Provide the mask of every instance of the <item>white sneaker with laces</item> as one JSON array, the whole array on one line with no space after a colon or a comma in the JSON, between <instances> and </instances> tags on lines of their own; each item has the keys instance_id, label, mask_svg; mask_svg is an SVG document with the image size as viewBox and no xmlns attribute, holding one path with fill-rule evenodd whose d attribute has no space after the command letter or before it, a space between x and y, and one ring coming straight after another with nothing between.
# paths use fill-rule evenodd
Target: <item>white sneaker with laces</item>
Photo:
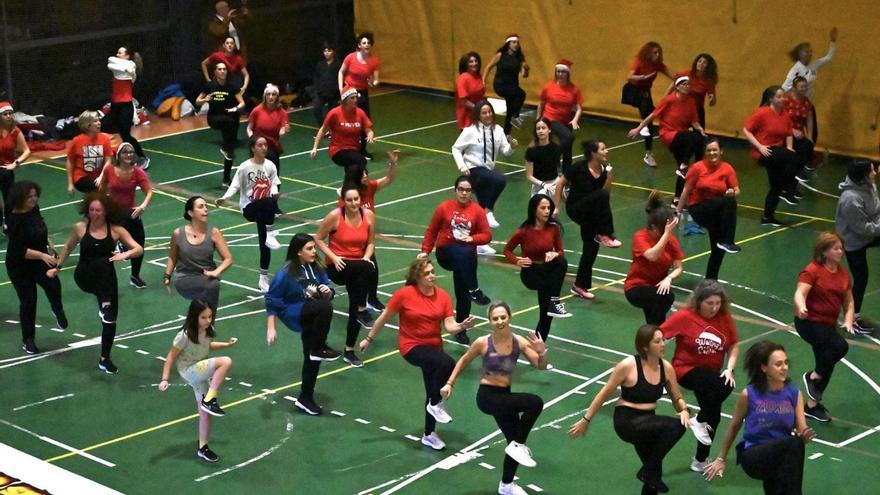
<instances>
[{"instance_id":1,"label":"white sneaker with laces","mask_svg":"<svg viewBox=\"0 0 880 495\"><path fill-rule=\"evenodd\" d=\"M445 447L445 443L437 436L436 432L433 432L429 435L423 435L421 439L421 443L426 446L430 447L435 450L443 450Z\"/></svg>"},{"instance_id":2,"label":"white sneaker with laces","mask_svg":"<svg viewBox=\"0 0 880 495\"><path fill-rule=\"evenodd\" d=\"M704 461L699 461L693 458L689 468L694 472L703 473L709 464L708 460Z\"/></svg>"},{"instance_id":3,"label":"white sneaker with laces","mask_svg":"<svg viewBox=\"0 0 880 495\"><path fill-rule=\"evenodd\" d=\"M508 483L499 482L498 493L500 495L529 495L526 491L514 482Z\"/></svg>"},{"instance_id":4,"label":"white sneaker with laces","mask_svg":"<svg viewBox=\"0 0 880 495\"><path fill-rule=\"evenodd\" d=\"M639 134L643 137L649 137L651 134L650 130L648 126L644 126L639 132Z\"/></svg>"},{"instance_id":5,"label":"white sneaker with laces","mask_svg":"<svg viewBox=\"0 0 880 495\"><path fill-rule=\"evenodd\" d=\"M445 405L443 401L442 401L435 405L430 404L430 401L426 406L426 411L433 416L436 421L443 424L452 422L452 418L445 409Z\"/></svg>"},{"instance_id":6,"label":"white sneaker with laces","mask_svg":"<svg viewBox=\"0 0 880 495\"><path fill-rule=\"evenodd\" d=\"M505 453L521 465L527 467L535 467L536 463L533 458L530 449L524 444L519 443L515 441L511 441L505 449Z\"/></svg>"},{"instance_id":7,"label":"white sneaker with laces","mask_svg":"<svg viewBox=\"0 0 880 495\"><path fill-rule=\"evenodd\" d=\"M657 163L655 159L651 153L647 152L644 157L643 160L646 165L650 167L657 167Z\"/></svg>"},{"instance_id":8,"label":"white sneaker with laces","mask_svg":"<svg viewBox=\"0 0 880 495\"><path fill-rule=\"evenodd\" d=\"M478 245L477 248L477 254L480 255L491 255L496 254L497 251L493 248L487 244L485 245Z\"/></svg>"},{"instance_id":9,"label":"white sneaker with laces","mask_svg":"<svg viewBox=\"0 0 880 495\"><path fill-rule=\"evenodd\" d=\"M261 293L267 293L269 289L270 285L270 280L268 274L262 274L259 276L258 287Z\"/></svg>"},{"instance_id":10,"label":"white sneaker with laces","mask_svg":"<svg viewBox=\"0 0 880 495\"><path fill-rule=\"evenodd\" d=\"M277 250L282 247L277 238L277 232L273 230L269 230L271 231L267 231L267 235L265 243L268 248L272 250Z\"/></svg>"},{"instance_id":11,"label":"white sneaker with laces","mask_svg":"<svg viewBox=\"0 0 880 495\"><path fill-rule=\"evenodd\" d=\"M710 427L707 423L699 422L695 417L691 417L688 422L690 428L696 438L701 444L706 445L712 445L712 439L709 433Z\"/></svg>"},{"instance_id":12,"label":"white sneaker with laces","mask_svg":"<svg viewBox=\"0 0 880 495\"><path fill-rule=\"evenodd\" d=\"M486 214L488 223L490 227L494 229L500 227L499 223L496 219L494 215L494 212L490 211L487 211Z\"/></svg>"}]
</instances>

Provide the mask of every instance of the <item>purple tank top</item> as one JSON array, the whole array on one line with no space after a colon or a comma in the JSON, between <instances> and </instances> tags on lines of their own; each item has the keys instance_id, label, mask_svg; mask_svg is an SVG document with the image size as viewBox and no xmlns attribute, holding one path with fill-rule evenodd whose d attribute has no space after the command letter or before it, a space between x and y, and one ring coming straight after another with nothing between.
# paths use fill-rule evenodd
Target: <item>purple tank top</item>
<instances>
[{"instance_id":1,"label":"purple tank top","mask_svg":"<svg viewBox=\"0 0 880 495\"><path fill-rule=\"evenodd\" d=\"M743 436L746 448L790 435L795 426L795 411L799 392L797 387L789 383L781 391L773 392L768 390L762 393L752 385L748 385L748 407L745 419L745 428Z\"/></svg>"},{"instance_id":2,"label":"purple tank top","mask_svg":"<svg viewBox=\"0 0 880 495\"><path fill-rule=\"evenodd\" d=\"M512 351L506 355L497 354L491 334L488 338L488 346L486 354L483 357L483 376L510 376L520 353L518 341L514 335L513 340Z\"/></svg>"}]
</instances>

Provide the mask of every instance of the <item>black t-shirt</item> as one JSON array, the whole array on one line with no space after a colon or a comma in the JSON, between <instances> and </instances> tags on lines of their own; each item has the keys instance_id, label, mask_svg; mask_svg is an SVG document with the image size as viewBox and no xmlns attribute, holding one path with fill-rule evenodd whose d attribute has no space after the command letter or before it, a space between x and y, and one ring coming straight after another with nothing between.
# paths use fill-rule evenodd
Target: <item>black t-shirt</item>
<instances>
[{"instance_id":1,"label":"black t-shirt","mask_svg":"<svg viewBox=\"0 0 880 495\"><path fill-rule=\"evenodd\" d=\"M25 255L27 248L48 254L48 229L37 207L32 210L24 213L16 213L9 211L8 216L8 243L6 257L7 268L11 271L44 270L49 269L42 260L26 260Z\"/></svg>"},{"instance_id":2,"label":"black t-shirt","mask_svg":"<svg viewBox=\"0 0 880 495\"><path fill-rule=\"evenodd\" d=\"M543 146L538 145L527 148L525 155L526 160L533 163L533 175L538 179L543 182L553 181L558 177L561 151L558 145L552 141L548 144Z\"/></svg>"},{"instance_id":3,"label":"black t-shirt","mask_svg":"<svg viewBox=\"0 0 880 495\"><path fill-rule=\"evenodd\" d=\"M228 113L228 109L233 108L238 106L238 102L235 95L240 91L239 87L227 80L225 84L220 84L215 80L210 80L204 87L202 91L205 95L209 95L213 93L213 97L209 104L208 115L222 115Z\"/></svg>"},{"instance_id":4,"label":"black t-shirt","mask_svg":"<svg viewBox=\"0 0 880 495\"><path fill-rule=\"evenodd\" d=\"M314 86L316 93L326 100L339 100L338 73L341 67L341 63L335 56L333 62L329 64L323 59L317 63L314 78Z\"/></svg>"},{"instance_id":5,"label":"black t-shirt","mask_svg":"<svg viewBox=\"0 0 880 495\"><path fill-rule=\"evenodd\" d=\"M581 160L567 167L563 166L563 174L570 189L568 197L569 203L576 201L585 197L591 193L599 190L604 187L607 180L607 171L604 166L598 178L594 177L590 171L586 160Z\"/></svg>"},{"instance_id":6,"label":"black t-shirt","mask_svg":"<svg viewBox=\"0 0 880 495\"><path fill-rule=\"evenodd\" d=\"M519 87L518 79L521 66L521 61L517 56L509 54L506 48L500 52L501 56L497 65L493 86L505 88L509 87Z\"/></svg>"}]
</instances>

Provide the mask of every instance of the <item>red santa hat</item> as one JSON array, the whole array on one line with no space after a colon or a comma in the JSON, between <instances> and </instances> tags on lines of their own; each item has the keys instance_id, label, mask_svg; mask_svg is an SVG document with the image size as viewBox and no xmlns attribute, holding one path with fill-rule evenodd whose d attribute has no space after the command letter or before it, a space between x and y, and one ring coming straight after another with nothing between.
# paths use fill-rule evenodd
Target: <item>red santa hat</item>
<instances>
[{"instance_id":1,"label":"red santa hat","mask_svg":"<svg viewBox=\"0 0 880 495\"><path fill-rule=\"evenodd\" d=\"M517 42L519 38L517 33L512 33L508 35L505 41L505 43L508 43L512 41L517 40Z\"/></svg>"},{"instance_id":2,"label":"red santa hat","mask_svg":"<svg viewBox=\"0 0 880 495\"><path fill-rule=\"evenodd\" d=\"M9 111L13 111L13 107L11 103L8 101L0 101L0 113Z\"/></svg>"},{"instance_id":3,"label":"red santa hat","mask_svg":"<svg viewBox=\"0 0 880 495\"><path fill-rule=\"evenodd\" d=\"M571 67L574 63L569 60L565 59L561 59L556 63L555 68L558 72L560 70L564 71L569 72L571 71Z\"/></svg>"},{"instance_id":4,"label":"red santa hat","mask_svg":"<svg viewBox=\"0 0 880 495\"><path fill-rule=\"evenodd\" d=\"M344 100L343 101L350 96L354 95L358 95L358 92L356 88L349 86L345 86L341 94L341 100Z\"/></svg>"}]
</instances>

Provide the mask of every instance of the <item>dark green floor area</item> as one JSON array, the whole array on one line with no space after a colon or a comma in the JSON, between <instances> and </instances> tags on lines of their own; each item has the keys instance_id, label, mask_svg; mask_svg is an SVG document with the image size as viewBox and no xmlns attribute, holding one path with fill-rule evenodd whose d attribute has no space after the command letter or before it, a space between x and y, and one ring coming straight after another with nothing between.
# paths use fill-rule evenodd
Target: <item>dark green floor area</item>
<instances>
[{"instance_id":1,"label":"dark green floor area","mask_svg":"<svg viewBox=\"0 0 880 495\"><path fill-rule=\"evenodd\" d=\"M145 291L128 287L128 265L118 265L121 310L114 359L121 372L112 377L97 371L99 325L94 299L78 290L69 269L62 274L64 300L71 326L58 332L44 296L39 297L37 344L46 355L26 359L20 350L17 299L4 271L0 271L0 344L0 419L21 428L0 424L0 441L124 493L257 493L379 493L411 480L399 493L494 494L500 475L504 445L497 436L477 446L480 456L452 467L450 461L413 480L409 477L496 431L493 419L479 412L474 399L480 373L476 363L460 378L448 407L455 421L438 429L448 448L439 454L406 437L421 435L423 390L420 373L396 354L396 331L386 327L365 357L369 364L358 370L339 362L323 364L316 395L326 414L318 418L302 416L284 396L297 396L301 355L298 335L279 329L278 343L267 348L262 298L256 290L258 258L254 226L243 219L233 201L227 209L212 209L210 223L223 229L236 263L225 273L217 328L220 339L237 336L240 344L227 352L235 364L220 397L228 416L214 420L210 444L222 459L211 466L196 459L197 424L192 390L173 372L172 386L164 395L154 388L187 302L164 291L162 276L169 232L182 224L183 200L195 192L212 198L222 193L217 132L201 130L143 142L154 162L148 173L159 190L144 217L148 239L143 277L149 286ZM644 167L642 146L625 138L629 125L585 118L578 139L599 138L609 144L616 177L611 201L622 250L603 249L594 269L595 301L566 300L574 318L554 321L550 342L553 370L541 372L519 366L513 390L538 393L548 404L529 440L539 467L519 470L519 483L531 493L635 493L640 487L634 476L639 466L634 450L615 436L608 406L599 415L586 438L571 441L564 432L602 385L599 381L572 392L586 381L603 373L632 349L632 334L643 321L641 312L626 303L620 282L629 268L631 234L644 225L644 203L650 188L673 189L672 156L657 142L658 169ZM833 228L834 198L847 161L830 156L809 183L826 195L810 191L800 207L781 205L778 217L791 225L771 230L758 224L767 181L739 141L726 144L725 158L735 166L742 186L737 234L743 253L725 258L720 277L727 281L744 350L753 341L768 337L785 344L791 358L793 379L812 367L811 349L797 335L777 329L792 320L791 300L798 272L809 260L815 233ZM403 270L416 253L434 206L449 196L457 170L448 151L457 136L452 99L401 89L372 99L377 143L372 146L371 177L385 173L384 152L398 147L402 153L396 182L377 195L377 249L383 292L390 293L402 285ZM815 427L821 440L806 447L805 494L876 484L880 435L864 433L876 427L878 392L867 380L878 379L878 341L853 336L847 358L853 368L840 364L824 401L836 420ZM310 232L334 202L343 171L322 150L314 161L308 157L316 126L309 111L291 113L292 130L282 139L286 155L281 164L283 217L276 223L283 244L296 232ZM761 486L731 463L724 478L708 485L688 468L697 441L688 432L664 462L666 483L677 493L761 493ZM499 256L480 259L480 285L489 297L506 299L517 313L513 323L528 329L537 322L536 295L521 285L517 269ZM16 178L35 180L43 186L41 206L55 244L63 244L77 215L64 190L63 163L54 162L23 167ZM521 145L498 169L511 175L495 211L502 227L492 232L497 251L524 219L529 190L520 169L531 132L515 130ZM682 302L705 270L708 247L707 236L686 236L679 230L688 273L677 281L676 300ZM581 249L577 228L563 214L567 256L574 274ZM341 348L345 332L345 316L335 316L329 343ZM879 285L873 277L863 307L876 318ZM116 465L111 468L36 437L45 436ZM440 284L452 293L451 275L439 268ZM271 272L283 265L283 250L273 252ZM446 350L457 359L464 349L449 342ZM348 306L343 295L334 306L341 312ZM671 415L671 405L662 404L659 412ZM868 261L877 267L877 253L871 252ZM747 377L737 370L738 389ZM472 332L476 336L486 331L484 324ZM236 162L246 158L241 147ZM723 409L732 412L732 398Z\"/></svg>"}]
</instances>

